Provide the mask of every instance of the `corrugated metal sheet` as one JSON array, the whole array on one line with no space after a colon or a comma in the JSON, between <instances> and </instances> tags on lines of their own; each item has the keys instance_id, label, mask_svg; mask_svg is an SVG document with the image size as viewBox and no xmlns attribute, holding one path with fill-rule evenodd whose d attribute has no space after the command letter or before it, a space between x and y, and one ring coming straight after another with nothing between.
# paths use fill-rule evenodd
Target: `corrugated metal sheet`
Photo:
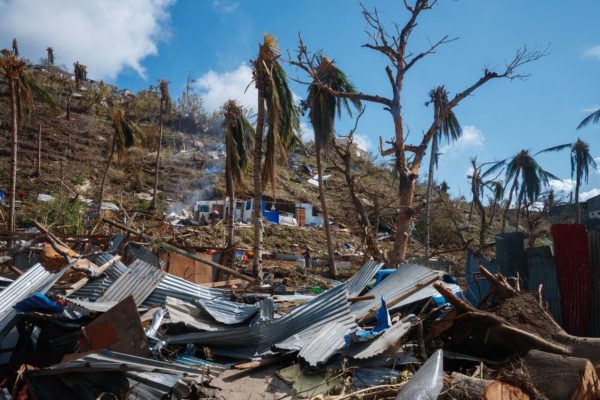
<instances>
[{"instance_id":1,"label":"corrugated metal sheet","mask_svg":"<svg viewBox=\"0 0 600 400\"><path fill-rule=\"evenodd\" d=\"M206 332L192 333L173 336L167 339L167 343L178 344L195 343L210 346L213 353L234 355L239 358L249 358L269 351L274 344L278 349L289 350L300 350L325 326L337 322L349 328L357 327L348 306L346 289L344 284L323 293L310 301L299 306L284 316L269 323L231 329L221 332Z\"/></svg>"},{"instance_id":2,"label":"corrugated metal sheet","mask_svg":"<svg viewBox=\"0 0 600 400\"><path fill-rule=\"evenodd\" d=\"M84 286L70 295L69 298L86 299L89 301L95 301L122 275L128 270L127 266L120 261L118 261L105 271L103 275L92 279ZM114 258L111 254L101 254L93 260L98 265L102 265L108 262Z\"/></svg>"},{"instance_id":3,"label":"corrugated metal sheet","mask_svg":"<svg viewBox=\"0 0 600 400\"><path fill-rule=\"evenodd\" d=\"M374 300L362 301L353 303L350 307L353 314L359 318L373 310L378 308L380 304L380 298L383 297L390 307L394 305L396 300L400 299L404 295L409 296L413 290L417 289L418 285L427 285L438 279L440 272L415 264L403 264L393 273L386 278L381 283L365 294L368 296L374 296Z\"/></svg>"},{"instance_id":4,"label":"corrugated metal sheet","mask_svg":"<svg viewBox=\"0 0 600 400\"><path fill-rule=\"evenodd\" d=\"M50 288L63 274L66 269L64 269L60 272L56 273L52 273L46 270L42 265L38 263L28 269L25 273L21 275L7 287L0 292L0 339L4 338L12 326L15 318L17 314L13 306L36 292L46 293Z\"/></svg>"},{"instance_id":5,"label":"corrugated metal sheet","mask_svg":"<svg viewBox=\"0 0 600 400\"><path fill-rule=\"evenodd\" d=\"M191 303L187 303L175 298L167 297L166 302L166 308L169 314L169 318L172 323L180 323L193 328L204 331L220 331L230 327L215 321L211 317L201 314L199 309Z\"/></svg>"},{"instance_id":6,"label":"corrugated metal sheet","mask_svg":"<svg viewBox=\"0 0 600 400\"><path fill-rule=\"evenodd\" d=\"M527 269L525 261L524 242L524 234L521 232L513 232L509 233L501 233L495 236L496 256L496 262L497 272L501 273L506 277L515 277L519 275L523 282L526 282L527 278ZM526 283L522 286L526 287Z\"/></svg>"},{"instance_id":7,"label":"corrugated metal sheet","mask_svg":"<svg viewBox=\"0 0 600 400\"><path fill-rule=\"evenodd\" d=\"M384 263L378 262L371 259L364 265L360 269L353 277L349 280L347 289L349 297L353 297L358 296L372 279L379 270L383 267Z\"/></svg>"},{"instance_id":8,"label":"corrugated metal sheet","mask_svg":"<svg viewBox=\"0 0 600 400\"><path fill-rule=\"evenodd\" d=\"M590 262L591 284L590 325L589 335L593 337L600 337L600 232L589 232L589 239Z\"/></svg>"},{"instance_id":9,"label":"corrugated metal sheet","mask_svg":"<svg viewBox=\"0 0 600 400\"><path fill-rule=\"evenodd\" d=\"M589 324L591 281L588 238L585 226L580 224L556 224L551 226L551 232L554 244L562 307L562 314L563 326L568 333L580 336L588 335Z\"/></svg>"},{"instance_id":10,"label":"corrugated metal sheet","mask_svg":"<svg viewBox=\"0 0 600 400\"><path fill-rule=\"evenodd\" d=\"M143 261L138 259L130 267L125 274L121 275L106 291L98 300L99 302L121 301L130 295L133 296L136 305L140 305L152 292L157 286L165 274L165 272Z\"/></svg>"},{"instance_id":11,"label":"corrugated metal sheet","mask_svg":"<svg viewBox=\"0 0 600 400\"><path fill-rule=\"evenodd\" d=\"M138 259L142 260L156 267L160 267L160 261L158 257L153 253L148 250L145 246L133 243L128 243L125 251L126 259L132 262Z\"/></svg>"},{"instance_id":12,"label":"corrugated metal sheet","mask_svg":"<svg viewBox=\"0 0 600 400\"><path fill-rule=\"evenodd\" d=\"M146 358L127 355L103 350L97 353L87 355L79 359L55 365L45 369L27 372L27 378L31 389L40 400L59 398L81 399L100 398L103 392L116 393L127 399L163 399L172 392L176 383L181 389L189 384L182 381L200 384L208 381L224 368L215 364L211 365L204 365L196 364L192 366L179 362L171 364Z\"/></svg>"},{"instance_id":13,"label":"corrugated metal sheet","mask_svg":"<svg viewBox=\"0 0 600 400\"><path fill-rule=\"evenodd\" d=\"M328 325L315 335L309 343L299 352L298 357L303 360L311 366L315 367L326 362L341 349L345 346L344 336L349 333L349 328L346 326L336 322Z\"/></svg>"},{"instance_id":14,"label":"corrugated metal sheet","mask_svg":"<svg viewBox=\"0 0 600 400\"><path fill-rule=\"evenodd\" d=\"M403 300L388 309L392 311L410 304L429 298L437 296L441 296L439 292L433 287L433 283L423 288L417 292L409 296ZM461 286L454 284L448 283L441 281L437 281L446 287L454 292L462 292Z\"/></svg>"},{"instance_id":15,"label":"corrugated metal sheet","mask_svg":"<svg viewBox=\"0 0 600 400\"><path fill-rule=\"evenodd\" d=\"M397 344L404 335L408 332L412 325L412 321L414 320L414 315L410 315L393 325L381 335L373 340L363 343L356 343L343 351L344 355L353 359L368 359L378 356Z\"/></svg>"},{"instance_id":16,"label":"corrugated metal sheet","mask_svg":"<svg viewBox=\"0 0 600 400\"><path fill-rule=\"evenodd\" d=\"M100 312L105 312L113 307L119 303L117 301L101 302L95 301L97 302L88 301L72 298L64 298L67 302L84 309L89 311Z\"/></svg>"},{"instance_id":17,"label":"corrugated metal sheet","mask_svg":"<svg viewBox=\"0 0 600 400\"><path fill-rule=\"evenodd\" d=\"M207 300L218 299L224 299L229 300L230 296L229 292L215 288L209 288L195 284L173 275L167 273L155 289L142 305L149 307L159 304L164 304L167 297L174 297L189 303L196 299L203 299Z\"/></svg>"},{"instance_id":18,"label":"corrugated metal sheet","mask_svg":"<svg viewBox=\"0 0 600 400\"><path fill-rule=\"evenodd\" d=\"M495 260L490 261L486 260L483 256L477 255L469 250L468 249L465 260L465 277L467 281L467 287L466 298L472 305L477 305L482 297L489 291L491 284L481 276L480 269L480 264L483 264L490 272L495 273L496 269Z\"/></svg>"},{"instance_id":19,"label":"corrugated metal sheet","mask_svg":"<svg viewBox=\"0 0 600 400\"><path fill-rule=\"evenodd\" d=\"M215 300L205 300L199 299L194 302L207 314L219 322L230 325L239 324L244 322L250 319L259 312L260 308L259 304L246 304L223 300L213 299Z\"/></svg>"},{"instance_id":20,"label":"corrugated metal sheet","mask_svg":"<svg viewBox=\"0 0 600 400\"><path fill-rule=\"evenodd\" d=\"M559 284L556 265L550 246L544 246L542 247L530 248L526 249L526 259L528 270L528 280L527 289L532 292L537 292L540 284L543 284L543 299L548 303L550 311L558 323L562 324L561 302Z\"/></svg>"}]
</instances>

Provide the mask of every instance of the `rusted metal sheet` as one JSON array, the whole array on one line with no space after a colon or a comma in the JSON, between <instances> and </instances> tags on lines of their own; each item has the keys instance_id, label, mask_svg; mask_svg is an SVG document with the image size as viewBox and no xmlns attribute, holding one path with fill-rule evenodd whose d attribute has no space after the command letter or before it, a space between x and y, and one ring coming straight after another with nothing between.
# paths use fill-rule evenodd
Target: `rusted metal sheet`
<instances>
[{"instance_id":1,"label":"rusted metal sheet","mask_svg":"<svg viewBox=\"0 0 600 400\"><path fill-rule=\"evenodd\" d=\"M590 330L589 335L595 337L600 337L600 232L589 232L589 239L590 262L591 278L591 293L590 316Z\"/></svg>"},{"instance_id":2,"label":"rusted metal sheet","mask_svg":"<svg viewBox=\"0 0 600 400\"><path fill-rule=\"evenodd\" d=\"M79 347L82 352L106 349L136 356L146 357L149 355L148 342L142 326L137 307L132 296L128 296L122 301L81 329L83 334L79 340Z\"/></svg>"},{"instance_id":3,"label":"rusted metal sheet","mask_svg":"<svg viewBox=\"0 0 600 400\"><path fill-rule=\"evenodd\" d=\"M496 235L495 241L496 251L496 260L497 272L501 273L506 277L515 277L519 276L526 287L527 273L527 269L525 261L524 240L524 234L521 232L511 232L509 233L503 233Z\"/></svg>"},{"instance_id":4,"label":"rusted metal sheet","mask_svg":"<svg viewBox=\"0 0 600 400\"><path fill-rule=\"evenodd\" d=\"M543 298L548 304L550 310L556 321L560 324L562 323L561 302L559 284L555 260L550 246L534 247L526 249L526 259L528 270L528 280L527 289L532 292L537 292L540 284L542 285Z\"/></svg>"},{"instance_id":5,"label":"rusted metal sheet","mask_svg":"<svg viewBox=\"0 0 600 400\"><path fill-rule=\"evenodd\" d=\"M579 224L556 224L551 226L551 233L554 243L555 255L560 291L563 326L568 333L580 336L588 335L590 306L591 276L589 254L589 247L586 226Z\"/></svg>"}]
</instances>

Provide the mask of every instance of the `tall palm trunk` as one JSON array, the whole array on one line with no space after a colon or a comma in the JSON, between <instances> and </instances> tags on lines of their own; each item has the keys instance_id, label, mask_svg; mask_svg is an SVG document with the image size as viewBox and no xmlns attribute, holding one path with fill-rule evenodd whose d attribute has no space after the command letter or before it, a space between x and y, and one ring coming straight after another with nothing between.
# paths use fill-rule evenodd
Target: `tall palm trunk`
<instances>
[{"instance_id":1,"label":"tall palm trunk","mask_svg":"<svg viewBox=\"0 0 600 400\"><path fill-rule=\"evenodd\" d=\"M233 246L234 234L234 216L235 212L234 203L234 185L233 176L230 165L231 160L226 160L226 179L227 191L229 195L229 209L228 220L227 243L227 247Z\"/></svg>"},{"instance_id":2,"label":"tall palm trunk","mask_svg":"<svg viewBox=\"0 0 600 400\"><path fill-rule=\"evenodd\" d=\"M437 150L437 144L438 134L434 135L433 134L429 167L428 178L426 193L426 257L429 257L430 251L430 237L431 199L435 161Z\"/></svg>"},{"instance_id":3,"label":"tall palm trunk","mask_svg":"<svg viewBox=\"0 0 600 400\"><path fill-rule=\"evenodd\" d=\"M8 229L13 233L16 229L16 211L15 207L16 199L17 164L18 138L19 121L18 114L18 106L17 83L14 79L11 79L9 84L10 86L11 106L12 120L12 132L11 155L11 185L9 197L9 224Z\"/></svg>"},{"instance_id":4,"label":"tall palm trunk","mask_svg":"<svg viewBox=\"0 0 600 400\"><path fill-rule=\"evenodd\" d=\"M39 177L40 175L41 177L41 170L42 150L42 125L40 124L39 128L37 144L37 156L36 171L35 175Z\"/></svg>"},{"instance_id":5,"label":"tall palm trunk","mask_svg":"<svg viewBox=\"0 0 600 400\"><path fill-rule=\"evenodd\" d=\"M101 182L98 198L98 205L99 211L101 214L102 207L104 188L105 190L105 184L109 168L111 164L115 149L116 141L116 132L113 136L111 143L110 152L107 160L106 165Z\"/></svg>"},{"instance_id":6,"label":"tall palm trunk","mask_svg":"<svg viewBox=\"0 0 600 400\"><path fill-rule=\"evenodd\" d=\"M509 195L507 203L505 207L504 214L502 220L501 232L504 233L506 226L507 215L510 208L510 207L515 189L518 181L518 177L520 172L520 168L516 171L514 179L509 192Z\"/></svg>"},{"instance_id":7,"label":"tall palm trunk","mask_svg":"<svg viewBox=\"0 0 600 400\"><path fill-rule=\"evenodd\" d=\"M322 210L328 251L329 271L330 276L334 278L337 276L337 269L335 263L335 259L333 245L329 223L329 220L326 202L323 187L321 153L321 145L317 142L315 143L316 151L316 157L318 180L318 189Z\"/></svg>"},{"instance_id":8,"label":"tall palm trunk","mask_svg":"<svg viewBox=\"0 0 600 400\"><path fill-rule=\"evenodd\" d=\"M581 214L579 200L579 194L581 181L582 169L581 161L578 157L577 161L576 170L576 184L575 193L576 215L576 223L579 224L581 223Z\"/></svg>"},{"instance_id":9,"label":"tall palm trunk","mask_svg":"<svg viewBox=\"0 0 600 400\"><path fill-rule=\"evenodd\" d=\"M262 147L263 135L264 131L265 113L264 85L261 81L257 86L258 96L257 120L254 143L253 166L254 193L253 206L254 239L253 248L253 272L258 278L260 283L262 283L262 250L263 236L262 213L262 184L261 175Z\"/></svg>"},{"instance_id":10,"label":"tall palm trunk","mask_svg":"<svg viewBox=\"0 0 600 400\"><path fill-rule=\"evenodd\" d=\"M159 137L157 145L157 152L155 166L155 175L152 201L150 207L151 210L155 210L157 202L157 191L159 175L160 163L160 157L162 145L163 130L164 122L164 101L161 100L160 112L159 131Z\"/></svg>"}]
</instances>

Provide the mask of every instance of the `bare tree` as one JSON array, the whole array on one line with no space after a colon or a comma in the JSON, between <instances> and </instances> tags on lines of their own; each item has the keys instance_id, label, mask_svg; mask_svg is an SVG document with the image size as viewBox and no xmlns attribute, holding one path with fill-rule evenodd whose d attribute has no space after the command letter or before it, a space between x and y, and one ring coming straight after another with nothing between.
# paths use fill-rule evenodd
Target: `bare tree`
<instances>
[{"instance_id":1,"label":"bare tree","mask_svg":"<svg viewBox=\"0 0 600 400\"><path fill-rule=\"evenodd\" d=\"M353 167L353 159L354 137L360 117L364 114L365 109L363 108L357 117L353 128L348 135L344 137L345 140L343 144L338 141L335 145L335 150L342 163L340 164L334 159L332 160L336 169L344 175L347 187L355 210L358 216L358 221L361 228L361 234L365 248L365 254L378 260L382 258L376 239L376 234L373 226L370 221L368 213L363 203L358 196Z\"/></svg>"},{"instance_id":2,"label":"bare tree","mask_svg":"<svg viewBox=\"0 0 600 400\"><path fill-rule=\"evenodd\" d=\"M409 40L421 13L431 9L438 1L416 0L411 5L408 0L404 0L404 6L408 17L404 25L394 24L393 32L387 29L381 21L377 9L369 10L362 6L362 13L367 25L369 40L363 47L379 52L387 58L388 64L385 69L391 88L391 97L365 93L360 91L340 93L318 79L316 54L310 53L300 37L298 50L295 58L290 57L290 62L304 71L316 82L335 96L343 98L358 99L379 104L391 115L394 125L394 137L389 143L392 147L381 152L383 156L394 155L395 168L399 177L397 227L391 261L397 265L405 260L406 255L410 224L416 213L413 203L415 185L426 150L434 135L438 132L441 121L463 100L484 84L496 78L524 79L527 75L517 73L519 67L539 59L546 54L545 50L530 50L526 46L518 50L512 59L498 72L484 67L482 76L464 90L456 93L436 116L416 145L406 144L405 123L402 111L403 98L402 91L406 74L423 58L436 52L437 48L454 40L446 35L422 51L414 53L408 49Z\"/></svg>"}]
</instances>

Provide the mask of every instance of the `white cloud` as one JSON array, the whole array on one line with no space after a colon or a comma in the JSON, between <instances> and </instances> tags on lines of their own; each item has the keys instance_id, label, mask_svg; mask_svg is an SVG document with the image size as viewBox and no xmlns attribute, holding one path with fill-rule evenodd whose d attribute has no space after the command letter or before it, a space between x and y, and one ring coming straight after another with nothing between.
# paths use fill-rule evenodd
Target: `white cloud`
<instances>
[{"instance_id":1,"label":"white cloud","mask_svg":"<svg viewBox=\"0 0 600 400\"><path fill-rule=\"evenodd\" d=\"M550 187L556 192L562 193L564 195L568 195L575 192L576 180L571 179L558 180L554 179L549 181ZM585 201L590 198L596 196L600 194L600 188L594 188L584 192L580 192L580 201Z\"/></svg>"},{"instance_id":2,"label":"white cloud","mask_svg":"<svg viewBox=\"0 0 600 400\"><path fill-rule=\"evenodd\" d=\"M230 13L236 10L239 6L239 2L238 1L230 2L232 1L220 0L213 0L212 5L213 9L217 12L222 13Z\"/></svg>"},{"instance_id":3,"label":"white cloud","mask_svg":"<svg viewBox=\"0 0 600 400\"><path fill-rule=\"evenodd\" d=\"M590 48L584 52L584 56L595 58L599 60L600 60L600 44L599 46L595 46L591 48Z\"/></svg>"},{"instance_id":4,"label":"white cloud","mask_svg":"<svg viewBox=\"0 0 600 400\"><path fill-rule=\"evenodd\" d=\"M596 164L596 168L595 172L600 175L600 157L596 157L595 159L594 157L594 160Z\"/></svg>"},{"instance_id":5,"label":"white cloud","mask_svg":"<svg viewBox=\"0 0 600 400\"><path fill-rule=\"evenodd\" d=\"M483 132L474 126L470 125L467 125L462 128L461 136L455 141L441 147L440 152L444 155L455 156L467 150L484 146L485 139Z\"/></svg>"},{"instance_id":6,"label":"white cloud","mask_svg":"<svg viewBox=\"0 0 600 400\"><path fill-rule=\"evenodd\" d=\"M366 151L370 151L372 148L372 143L371 139L367 136L363 134L358 133L354 135L354 142L358 148L363 150Z\"/></svg>"},{"instance_id":7,"label":"white cloud","mask_svg":"<svg viewBox=\"0 0 600 400\"><path fill-rule=\"evenodd\" d=\"M300 137L303 143L308 143L314 140L314 131L311 125L306 123L305 121L301 121L300 124Z\"/></svg>"},{"instance_id":8,"label":"white cloud","mask_svg":"<svg viewBox=\"0 0 600 400\"><path fill-rule=\"evenodd\" d=\"M256 112L257 108L257 92L252 81L252 68L243 62L237 69L220 73L211 70L200 76L196 81L196 83L204 100L204 104L209 111L217 111L228 99L235 99L246 108L250 108Z\"/></svg>"},{"instance_id":9,"label":"white cloud","mask_svg":"<svg viewBox=\"0 0 600 400\"><path fill-rule=\"evenodd\" d=\"M600 188L594 188L590 190L585 192L580 193L580 201L585 201L600 194Z\"/></svg>"},{"instance_id":10,"label":"white cloud","mask_svg":"<svg viewBox=\"0 0 600 400\"><path fill-rule=\"evenodd\" d=\"M35 62L46 55L45 49L49 46L54 48L57 64L65 64L70 70L73 62L78 61L88 66L88 73L91 78L100 79L113 79L125 68L131 68L144 77L144 69L141 63L144 58L158 53L157 42L168 38L167 27L170 18L168 8L175 0L86 0L82 1L62 0L2 0L0 4L0 31L1 47L9 47L13 36L17 38L21 54Z\"/></svg>"},{"instance_id":11,"label":"white cloud","mask_svg":"<svg viewBox=\"0 0 600 400\"><path fill-rule=\"evenodd\" d=\"M561 180L557 179L550 179L549 184L550 188L557 192L565 194L567 194L571 193L574 189L576 184L575 180L569 179L565 179Z\"/></svg>"}]
</instances>

